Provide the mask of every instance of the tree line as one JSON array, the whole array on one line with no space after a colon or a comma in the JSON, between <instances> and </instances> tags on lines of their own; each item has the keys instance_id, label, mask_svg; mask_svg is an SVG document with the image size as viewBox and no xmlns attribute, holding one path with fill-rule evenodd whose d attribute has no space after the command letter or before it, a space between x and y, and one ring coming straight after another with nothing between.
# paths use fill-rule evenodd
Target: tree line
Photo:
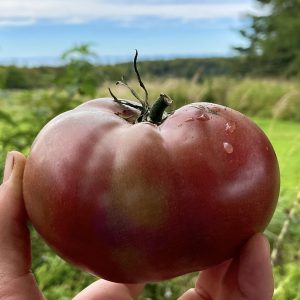
<instances>
[{"instance_id":1,"label":"tree line","mask_svg":"<svg viewBox=\"0 0 300 300\"><path fill-rule=\"evenodd\" d=\"M94 65L84 58L80 60L73 61L58 67L43 66L37 67L18 67L14 65L6 66L0 66L0 88L5 89L25 89L48 88L54 86L59 86L68 83L71 76L78 77L77 72L83 72L88 78L89 84L98 85L105 81L118 81L123 75L128 79L134 78L134 71L131 62L112 65ZM198 79L204 76L224 75L230 73L230 67L231 58L191 58L189 59L157 60L155 61L140 61L138 64L140 69L144 76L152 78L164 77L181 78L186 78L190 79L196 77Z\"/></svg>"},{"instance_id":2,"label":"tree line","mask_svg":"<svg viewBox=\"0 0 300 300\"><path fill-rule=\"evenodd\" d=\"M248 44L246 47L235 47L240 55L240 70L246 74L267 75L289 77L300 75L300 40L299 36L300 28L300 0L256 0L263 13L260 15L248 15L249 23L247 27L240 30L240 34L245 38Z\"/></svg>"}]
</instances>

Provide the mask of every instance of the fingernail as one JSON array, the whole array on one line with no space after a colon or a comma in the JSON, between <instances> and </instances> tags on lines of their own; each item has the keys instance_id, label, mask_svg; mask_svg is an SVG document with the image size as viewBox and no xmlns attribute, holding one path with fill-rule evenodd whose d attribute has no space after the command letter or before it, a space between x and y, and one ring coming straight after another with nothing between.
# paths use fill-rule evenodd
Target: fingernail
<instances>
[{"instance_id":1,"label":"fingernail","mask_svg":"<svg viewBox=\"0 0 300 300\"><path fill-rule=\"evenodd\" d=\"M7 155L5 165L3 178L3 182L6 182L9 178L12 172L14 163L14 156L12 152L8 152Z\"/></svg>"}]
</instances>

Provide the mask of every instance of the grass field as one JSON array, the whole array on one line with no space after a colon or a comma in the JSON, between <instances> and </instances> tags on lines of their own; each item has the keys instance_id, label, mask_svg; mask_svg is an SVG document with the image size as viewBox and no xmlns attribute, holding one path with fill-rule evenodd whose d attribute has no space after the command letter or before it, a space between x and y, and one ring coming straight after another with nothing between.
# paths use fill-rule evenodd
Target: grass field
<instances>
[{"instance_id":1,"label":"grass field","mask_svg":"<svg viewBox=\"0 0 300 300\"><path fill-rule=\"evenodd\" d=\"M290 197L296 196L296 194L300 187L300 123L297 122L272 120L268 119L254 119L259 126L263 129L269 138L272 143L278 158L280 167L281 177L282 192L288 193Z\"/></svg>"}]
</instances>

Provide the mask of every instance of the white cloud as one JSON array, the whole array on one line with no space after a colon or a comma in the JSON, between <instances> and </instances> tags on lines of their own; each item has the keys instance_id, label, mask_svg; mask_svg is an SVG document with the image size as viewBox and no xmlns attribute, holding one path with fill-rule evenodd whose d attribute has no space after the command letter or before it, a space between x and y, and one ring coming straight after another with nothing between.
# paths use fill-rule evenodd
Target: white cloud
<instances>
[{"instance_id":1,"label":"white cloud","mask_svg":"<svg viewBox=\"0 0 300 300\"><path fill-rule=\"evenodd\" d=\"M10 18L0 18L0 27L10 27L23 26L27 26L32 25L36 23L36 20L31 18L22 19L16 18L18 19Z\"/></svg>"},{"instance_id":2,"label":"white cloud","mask_svg":"<svg viewBox=\"0 0 300 300\"><path fill-rule=\"evenodd\" d=\"M155 17L167 19L176 19L184 21L207 19L232 18L237 18L243 14L253 10L253 6L247 1L237 3L228 1L204 3L187 2L183 3L171 3L167 1L162 4L145 2L143 3L121 2L109 0L75 0L71 1L65 0L0 0L0 26L9 26L14 25L16 26L32 24L41 20L45 20L64 23L83 23L95 20L103 19L116 20L119 22L126 22L138 19L144 17Z\"/></svg>"}]
</instances>

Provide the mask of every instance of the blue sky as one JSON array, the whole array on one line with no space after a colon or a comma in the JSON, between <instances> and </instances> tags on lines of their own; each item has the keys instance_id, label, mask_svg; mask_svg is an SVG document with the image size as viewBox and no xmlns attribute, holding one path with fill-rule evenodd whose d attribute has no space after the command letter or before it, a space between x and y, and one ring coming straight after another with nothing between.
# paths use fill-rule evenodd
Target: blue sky
<instances>
[{"instance_id":1,"label":"blue sky","mask_svg":"<svg viewBox=\"0 0 300 300\"><path fill-rule=\"evenodd\" d=\"M64 51L73 46L83 43L93 43L93 48L104 62L126 59L131 59L135 48L139 50L140 56L145 58L199 56L221 56L233 54L232 45L239 45L244 42L237 32L245 21L243 17L247 12L259 12L253 0L230 0L226 1L216 0L186 0L147 0L142 2L135 0L6 0L0 0L0 61L12 61L22 63L56 62L57 57Z\"/></svg>"}]
</instances>

